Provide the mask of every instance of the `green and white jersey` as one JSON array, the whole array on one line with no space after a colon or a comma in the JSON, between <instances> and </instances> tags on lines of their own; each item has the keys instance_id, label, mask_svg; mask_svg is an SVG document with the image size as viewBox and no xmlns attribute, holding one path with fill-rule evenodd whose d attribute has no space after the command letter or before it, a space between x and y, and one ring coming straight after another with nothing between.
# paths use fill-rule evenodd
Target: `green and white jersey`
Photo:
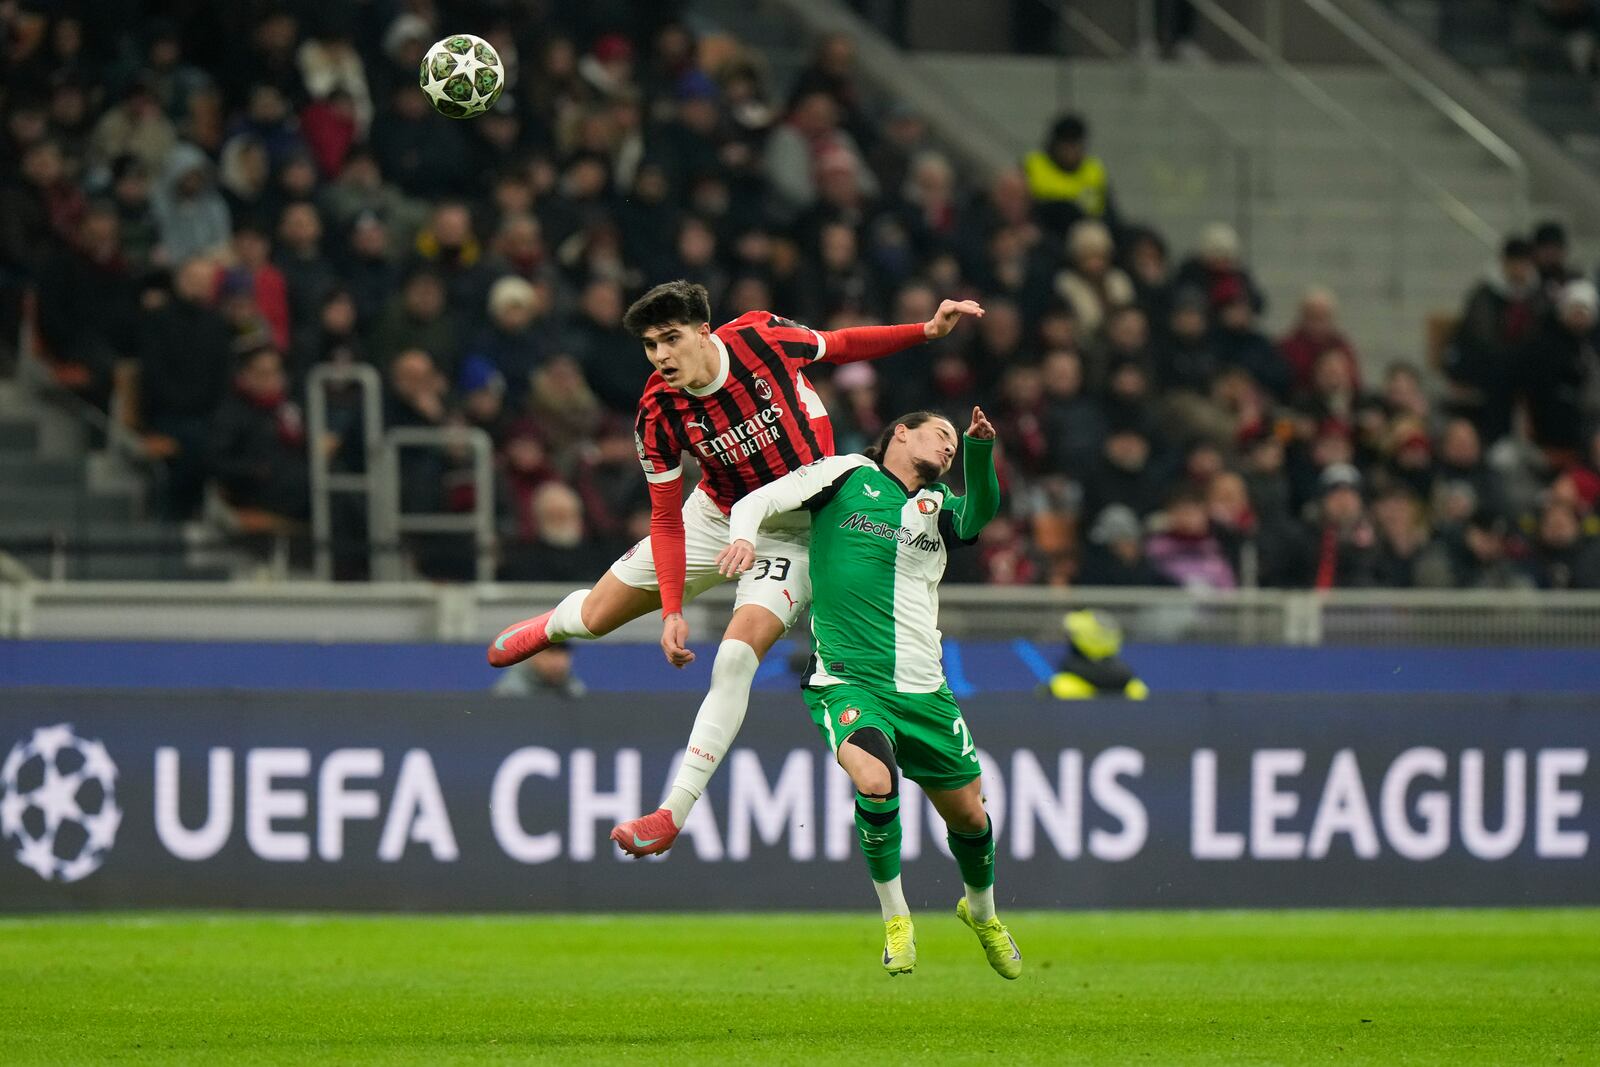
<instances>
[{"instance_id":1,"label":"green and white jersey","mask_svg":"<svg viewBox=\"0 0 1600 1067\"><path fill-rule=\"evenodd\" d=\"M820 686L851 682L903 693L933 693L944 687L938 619L938 589L951 543L971 543L998 509L998 483L992 461L992 441L965 438L964 463L969 495L958 496L940 482L913 492L880 465L861 455L834 456L812 463L754 491L734 506L730 518L730 538L755 542L757 528L770 516L800 508L810 510L813 656L806 684Z\"/></svg>"}]
</instances>

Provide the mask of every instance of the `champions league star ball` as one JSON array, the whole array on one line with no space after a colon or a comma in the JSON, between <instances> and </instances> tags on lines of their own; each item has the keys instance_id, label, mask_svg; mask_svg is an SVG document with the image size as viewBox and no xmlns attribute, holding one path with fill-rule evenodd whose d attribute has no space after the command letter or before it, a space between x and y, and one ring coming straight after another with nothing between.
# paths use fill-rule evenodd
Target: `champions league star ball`
<instances>
[{"instance_id":1,"label":"champions league star ball","mask_svg":"<svg viewBox=\"0 0 1600 1067\"><path fill-rule=\"evenodd\" d=\"M504 89L506 77L505 68L496 50L485 40L471 34L458 34L440 40L429 48L421 63L419 85L436 111L450 118L464 119L483 114L495 104Z\"/></svg>"},{"instance_id":2,"label":"champions league star ball","mask_svg":"<svg viewBox=\"0 0 1600 1067\"><path fill-rule=\"evenodd\" d=\"M13 746L0 766L0 838L14 850L15 859L46 881L75 882L98 870L114 843L122 817L115 795L116 767L101 741L81 738L68 723L34 730L30 738Z\"/></svg>"}]
</instances>

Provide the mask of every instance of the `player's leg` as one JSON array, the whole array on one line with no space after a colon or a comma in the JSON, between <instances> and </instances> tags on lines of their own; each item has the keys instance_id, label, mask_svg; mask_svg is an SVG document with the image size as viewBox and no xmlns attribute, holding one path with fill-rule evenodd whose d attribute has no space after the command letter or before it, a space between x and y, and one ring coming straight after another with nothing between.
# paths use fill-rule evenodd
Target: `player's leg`
<instances>
[{"instance_id":1,"label":"player's leg","mask_svg":"<svg viewBox=\"0 0 1600 1067\"><path fill-rule=\"evenodd\" d=\"M804 689L804 696L814 721L855 787L855 819L858 841L879 902L886 940L881 963L891 975L911 972L916 962L915 933L901 881L901 832L899 786L900 773L894 747L896 725L873 692L852 684Z\"/></svg>"},{"instance_id":2,"label":"player's leg","mask_svg":"<svg viewBox=\"0 0 1600 1067\"><path fill-rule=\"evenodd\" d=\"M713 662L710 686L697 712L688 743L667 797L658 810L616 826L609 836L625 852L638 858L668 851L718 766L724 759L745 717L751 688L760 660L784 632L784 623L763 606L751 604L736 608Z\"/></svg>"},{"instance_id":3,"label":"player's leg","mask_svg":"<svg viewBox=\"0 0 1600 1067\"><path fill-rule=\"evenodd\" d=\"M648 535L622 555L593 587L571 591L553 610L516 623L502 631L488 649L488 662L497 668L511 666L543 651L551 645L570 640L591 640L606 635L624 624L660 608L660 598L651 541ZM691 493L683 508L685 539L685 601L724 579L715 570L715 557L726 543L726 520L719 515L706 515L708 506L714 514L715 508L698 498L704 494Z\"/></svg>"},{"instance_id":4,"label":"player's leg","mask_svg":"<svg viewBox=\"0 0 1600 1067\"><path fill-rule=\"evenodd\" d=\"M497 669L511 666L539 653L552 645L571 640L592 640L611 632L626 623L660 608L659 589L641 588L627 584L612 571L608 571L594 586L571 592L552 610L516 623L502 631L488 649L488 662Z\"/></svg>"},{"instance_id":5,"label":"player's leg","mask_svg":"<svg viewBox=\"0 0 1600 1067\"><path fill-rule=\"evenodd\" d=\"M1021 951L996 913L994 898L995 845L992 824L984 807L975 743L953 697L947 689L933 694L899 694L895 707L902 725L902 760L906 775L920 784L947 826L947 842L963 879L964 895L957 905L957 916L976 933L991 966L1003 977L1013 979L1021 975Z\"/></svg>"},{"instance_id":6,"label":"player's leg","mask_svg":"<svg viewBox=\"0 0 1600 1067\"><path fill-rule=\"evenodd\" d=\"M710 687L697 712L684 755L664 804L654 812L615 827L611 837L623 851L639 857L667 851L728 751L745 719L750 691L759 663L793 623L810 592L807 547L802 541L761 537L756 564L740 578L735 607L714 660Z\"/></svg>"}]
</instances>

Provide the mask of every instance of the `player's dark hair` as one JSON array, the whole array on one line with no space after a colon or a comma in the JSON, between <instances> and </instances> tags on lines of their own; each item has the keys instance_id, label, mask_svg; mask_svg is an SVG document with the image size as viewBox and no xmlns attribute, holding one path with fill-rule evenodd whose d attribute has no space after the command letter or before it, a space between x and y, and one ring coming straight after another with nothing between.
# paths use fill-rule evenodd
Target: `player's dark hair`
<instances>
[{"instance_id":1,"label":"player's dark hair","mask_svg":"<svg viewBox=\"0 0 1600 1067\"><path fill-rule=\"evenodd\" d=\"M915 429L934 419L943 419L948 421L947 417L939 412L927 410L920 410L899 417L887 423L874 444L863 451L864 455L875 462L881 463L891 440L897 427L903 425L910 429Z\"/></svg>"},{"instance_id":2,"label":"player's dark hair","mask_svg":"<svg viewBox=\"0 0 1600 1067\"><path fill-rule=\"evenodd\" d=\"M710 321L709 293L703 285L680 279L655 286L633 303L624 314L623 325L627 333L641 339L646 331L661 326L676 324L696 326Z\"/></svg>"}]
</instances>

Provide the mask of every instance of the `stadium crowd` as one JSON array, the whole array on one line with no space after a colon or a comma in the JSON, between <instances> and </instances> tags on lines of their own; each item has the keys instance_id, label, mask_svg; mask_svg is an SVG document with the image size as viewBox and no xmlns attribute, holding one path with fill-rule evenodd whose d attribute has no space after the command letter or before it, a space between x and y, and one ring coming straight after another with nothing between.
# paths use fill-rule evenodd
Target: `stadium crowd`
<instances>
[{"instance_id":1,"label":"stadium crowd","mask_svg":"<svg viewBox=\"0 0 1600 1067\"><path fill-rule=\"evenodd\" d=\"M978 184L958 172L915 112L876 103L860 84L850 39L829 38L781 95L758 57L726 37L695 38L669 3L450 7L425 1L158 5L3 3L3 149L0 153L0 335L11 338L28 311L59 383L124 421L164 465L171 517L193 517L209 480L231 506L299 521L308 514L307 449L328 449L338 466L360 468L359 407L338 393L331 435L313 442L301 414L307 372L321 364L371 363L384 376L386 426L481 426L496 443L504 578L588 580L648 527L648 499L632 445L632 413L650 367L620 324L627 302L651 283L681 276L707 285L718 321L761 307L823 328L927 319L941 297L974 296L988 315L950 339L881 361L815 370L842 450L862 448L897 413L926 406L958 414L981 402L997 419L1006 507L974 552L952 558L952 579L990 583L1600 588L1600 449L1595 287L1567 264L1559 226L1507 241L1502 258L1467 296L1438 372L1400 361L1375 375L1340 328L1335 294L1307 291L1285 337L1262 333L1263 296L1230 226L1210 225L1185 255L1134 219L1078 117L1064 116L1020 164ZM479 29L509 66L511 87L492 113L464 123L435 116L415 79L426 46L461 25ZM457 456L416 452L402 468L407 508L467 509L473 486ZM470 574L469 553L447 548L418 555L423 572L443 578Z\"/></svg>"}]
</instances>

